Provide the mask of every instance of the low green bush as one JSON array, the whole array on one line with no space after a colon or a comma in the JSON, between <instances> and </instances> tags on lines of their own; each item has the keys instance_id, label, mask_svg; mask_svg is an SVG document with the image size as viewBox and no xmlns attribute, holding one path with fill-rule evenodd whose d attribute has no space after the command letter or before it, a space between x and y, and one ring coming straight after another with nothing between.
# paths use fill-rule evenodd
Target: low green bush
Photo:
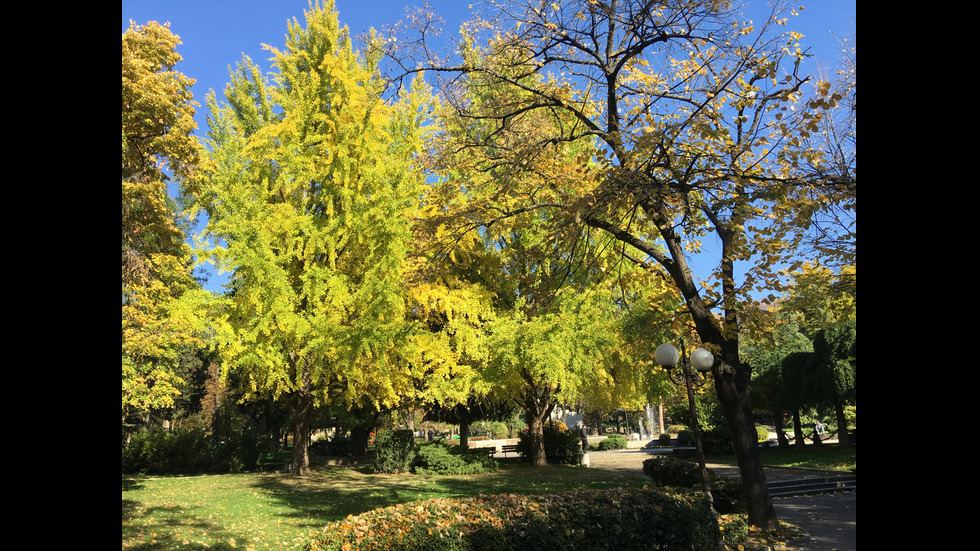
<instances>
[{"instance_id":1,"label":"low green bush","mask_svg":"<svg viewBox=\"0 0 980 551\"><path fill-rule=\"evenodd\" d=\"M672 439L669 434L665 432L661 434L658 438L658 445L663 446L670 446L672 443Z\"/></svg>"},{"instance_id":2,"label":"low green bush","mask_svg":"<svg viewBox=\"0 0 980 551\"><path fill-rule=\"evenodd\" d=\"M122 472L128 474L197 474L208 472L212 465L211 449L206 435L198 431L176 429L169 431L158 430L148 431L140 431L134 434L129 443L122 449Z\"/></svg>"},{"instance_id":3,"label":"low green bush","mask_svg":"<svg viewBox=\"0 0 980 551\"><path fill-rule=\"evenodd\" d=\"M450 446L440 442L422 443L418 448L412 467L413 472L420 474L451 475L470 474L494 472L498 469L498 463L483 450L479 449L464 450L458 446Z\"/></svg>"},{"instance_id":4,"label":"low green bush","mask_svg":"<svg viewBox=\"0 0 980 551\"><path fill-rule=\"evenodd\" d=\"M706 431L702 434L702 443L704 453L710 455L723 455L733 453L734 448L727 430L720 426L716 426Z\"/></svg>"},{"instance_id":5,"label":"low green bush","mask_svg":"<svg viewBox=\"0 0 980 551\"><path fill-rule=\"evenodd\" d=\"M696 463L668 456L656 455L643 462L643 472L650 478L652 483L658 486L701 489L704 485L701 477L700 466ZM744 496L743 485L737 480L725 478L708 469L708 481L711 491L715 508L720 513L727 514L744 512Z\"/></svg>"},{"instance_id":6,"label":"low green bush","mask_svg":"<svg viewBox=\"0 0 980 551\"><path fill-rule=\"evenodd\" d=\"M717 521L712 515L706 495L697 492L646 488L612 489L537 495L488 495L469 498L435 499L387 507L329 524L310 542L309 551L333 551L351 549L370 551L385 549L467 551L518 551L528 549L560 549L566 551L640 549L678 549L705 551L714 550L721 538Z\"/></svg>"},{"instance_id":7,"label":"low green bush","mask_svg":"<svg viewBox=\"0 0 980 551\"><path fill-rule=\"evenodd\" d=\"M765 442L769 440L769 433L768 429L761 425L755 425L755 429L757 434L757 442Z\"/></svg>"},{"instance_id":8,"label":"low green bush","mask_svg":"<svg viewBox=\"0 0 980 551\"><path fill-rule=\"evenodd\" d=\"M416 456L417 450L413 432L406 429L399 430L386 430L379 433L375 440L375 473L392 474L402 472L408 472L411 468Z\"/></svg>"},{"instance_id":9,"label":"low green bush","mask_svg":"<svg viewBox=\"0 0 980 551\"><path fill-rule=\"evenodd\" d=\"M598 443L598 448L600 451L609 450L624 449L628 447L628 441L623 435L617 434L613 434Z\"/></svg>"},{"instance_id":10,"label":"low green bush","mask_svg":"<svg viewBox=\"0 0 980 551\"><path fill-rule=\"evenodd\" d=\"M678 435L682 431L688 430L687 425L682 425L676 424L678 425L669 425L666 432L672 435Z\"/></svg>"},{"instance_id":11,"label":"low green bush","mask_svg":"<svg viewBox=\"0 0 980 551\"><path fill-rule=\"evenodd\" d=\"M740 514L721 514L719 520L719 525L722 531L722 538L724 542L729 548L740 549L744 549L744 546L739 545L746 541L750 533L750 527L745 516Z\"/></svg>"},{"instance_id":12,"label":"low green bush","mask_svg":"<svg viewBox=\"0 0 980 551\"><path fill-rule=\"evenodd\" d=\"M678 432L677 435L677 439L679 444L684 446L688 446L693 445L695 440L693 431L684 429Z\"/></svg>"}]
</instances>

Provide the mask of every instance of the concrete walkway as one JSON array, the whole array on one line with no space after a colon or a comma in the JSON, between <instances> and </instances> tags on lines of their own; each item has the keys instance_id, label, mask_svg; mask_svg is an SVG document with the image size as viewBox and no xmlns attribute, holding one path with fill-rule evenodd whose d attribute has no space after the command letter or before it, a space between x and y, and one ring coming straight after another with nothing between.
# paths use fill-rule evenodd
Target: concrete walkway
<instances>
[{"instance_id":1,"label":"concrete walkway","mask_svg":"<svg viewBox=\"0 0 980 551\"><path fill-rule=\"evenodd\" d=\"M856 490L828 494L780 497L773 498L773 505L779 519L793 524L807 531L811 540L796 544L794 548L801 551L856 551ZM649 451L631 446L628 450L589 452L590 467L615 471L624 474L644 477L641 464L652 455ZM803 469L765 468L767 482L772 482L810 477L825 476L828 472ZM722 476L739 478L738 468L725 465L708 463L706 467Z\"/></svg>"}]
</instances>

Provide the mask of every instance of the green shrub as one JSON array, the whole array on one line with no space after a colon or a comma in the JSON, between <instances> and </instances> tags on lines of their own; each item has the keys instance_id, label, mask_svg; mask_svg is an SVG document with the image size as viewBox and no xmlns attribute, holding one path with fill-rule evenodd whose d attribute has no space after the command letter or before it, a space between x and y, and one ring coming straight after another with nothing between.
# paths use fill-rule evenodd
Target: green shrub
<instances>
[{"instance_id":1,"label":"green shrub","mask_svg":"<svg viewBox=\"0 0 980 551\"><path fill-rule=\"evenodd\" d=\"M716 426L702 434L702 440L703 450L705 454L714 455L721 455L733 453L734 448L731 442L731 438L726 429Z\"/></svg>"},{"instance_id":2,"label":"green shrub","mask_svg":"<svg viewBox=\"0 0 980 551\"><path fill-rule=\"evenodd\" d=\"M417 453L414 436L411 430L404 429L402 430L386 430L379 433L375 440L375 473L390 474L409 471Z\"/></svg>"},{"instance_id":3,"label":"green shrub","mask_svg":"<svg viewBox=\"0 0 980 551\"><path fill-rule=\"evenodd\" d=\"M682 431L688 430L685 425L669 425L666 432L672 435L676 438L678 434Z\"/></svg>"},{"instance_id":4,"label":"green shrub","mask_svg":"<svg viewBox=\"0 0 980 551\"><path fill-rule=\"evenodd\" d=\"M705 495L696 492L643 488L619 488L543 495L487 495L470 498L435 499L379 509L329 524L310 543L310 551L350 549L369 551L385 549L416 550L516 551L527 549L559 549L563 550L678 549L707 551L715 549L721 536Z\"/></svg>"},{"instance_id":5,"label":"green shrub","mask_svg":"<svg viewBox=\"0 0 980 551\"><path fill-rule=\"evenodd\" d=\"M700 466L696 463L672 457L659 455L643 461L643 471L655 485L682 488L703 488L703 481L701 477ZM708 482L711 489L714 506L717 511L724 514L744 512L743 484L737 480L725 478L708 469Z\"/></svg>"},{"instance_id":6,"label":"green shrub","mask_svg":"<svg viewBox=\"0 0 980 551\"><path fill-rule=\"evenodd\" d=\"M755 429L757 434L757 442L764 442L768 441L769 437L769 431L764 427L760 425L755 425Z\"/></svg>"},{"instance_id":7,"label":"green shrub","mask_svg":"<svg viewBox=\"0 0 980 551\"><path fill-rule=\"evenodd\" d=\"M678 432L677 435L677 439L679 444L685 446L689 446L694 444L694 435L693 431L684 429Z\"/></svg>"},{"instance_id":8,"label":"green shrub","mask_svg":"<svg viewBox=\"0 0 980 551\"><path fill-rule=\"evenodd\" d=\"M725 544L730 548L741 548L740 544L745 542L750 532L750 527L746 519L743 515L735 514L722 514L719 519L719 524L722 530L722 538Z\"/></svg>"},{"instance_id":9,"label":"green shrub","mask_svg":"<svg viewBox=\"0 0 980 551\"><path fill-rule=\"evenodd\" d=\"M124 447L122 453L122 472L129 474L199 474L208 471L211 466L210 449L206 435L200 432L177 429L170 431L155 430L151 431L140 431L134 434L129 444Z\"/></svg>"},{"instance_id":10,"label":"green shrub","mask_svg":"<svg viewBox=\"0 0 980 551\"><path fill-rule=\"evenodd\" d=\"M257 459L261 454L279 449L278 442L267 436L262 436L249 431L240 431L222 441L211 444L211 459L210 472L225 473L232 473L248 471L255 469Z\"/></svg>"},{"instance_id":11,"label":"green shrub","mask_svg":"<svg viewBox=\"0 0 980 551\"><path fill-rule=\"evenodd\" d=\"M660 435L658 439L658 444L661 446L670 446L672 443L672 439L669 434L665 432Z\"/></svg>"},{"instance_id":12,"label":"green shrub","mask_svg":"<svg viewBox=\"0 0 980 551\"><path fill-rule=\"evenodd\" d=\"M492 472L498 470L498 463L482 449L463 450L458 446L449 446L440 442L420 444L411 470L419 474L452 475Z\"/></svg>"},{"instance_id":13,"label":"green shrub","mask_svg":"<svg viewBox=\"0 0 980 551\"><path fill-rule=\"evenodd\" d=\"M565 428L564 424L550 422L545 424L543 432L546 460L551 464L567 464L576 465L580 463L582 455L580 434L576 431ZM520 431L517 452L522 460L528 461L530 457L530 439L528 431Z\"/></svg>"},{"instance_id":14,"label":"green shrub","mask_svg":"<svg viewBox=\"0 0 980 551\"><path fill-rule=\"evenodd\" d=\"M617 434L613 434L598 443L599 450L609 450L624 449L628 447L628 441L623 435Z\"/></svg>"}]
</instances>

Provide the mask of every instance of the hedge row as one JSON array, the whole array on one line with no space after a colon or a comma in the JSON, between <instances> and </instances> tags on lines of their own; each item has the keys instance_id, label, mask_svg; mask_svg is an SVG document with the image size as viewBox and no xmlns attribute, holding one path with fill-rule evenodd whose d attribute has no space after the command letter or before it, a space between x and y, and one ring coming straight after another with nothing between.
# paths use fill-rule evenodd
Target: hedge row
<instances>
[{"instance_id":1,"label":"hedge row","mask_svg":"<svg viewBox=\"0 0 980 551\"><path fill-rule=\"evenodd\" d=\"M310 542L309 551L370 551L383 549L465 551L517 551L529 549L552 549L593 551L650 548L666 550L707 551L715 549L721 537L716 519L712 515L706 495L695 491L650 488L628 489L619 488L532 496L514 495L490 495L471 498L441 498L378 509L327 525L321 535Z\"/></svg>"},{"instance_id":2,"label":"hedge row","mask_svg":"<svg viewBox=\"0 0 980 551\"><path fill-rule=\"evenodd\" d=\"M454 475L493 472L498 469L498 463L482 449L468 450L454 445L452 446L439 442L417 444L411 430L387 430L379 433L375 442L375 472L386 474L409 472L433 475Z\"/></svg>"},{"instance_id":3,"label":"hedge row","mask_svg":"<svg viewBox=\"0 0 980 551\"><path fill-rule=\"evenodd\" d=\"M643 471L651 480L652 484L665 487L694 488L699 489L704 487L699 465L696 463L677 458L666 456L655 455L643 462ZM708 480L712 495L714 507L718 513L725 514L743 513L745 509L744 500L744 490L741 481L723 477L712 471L707 469Z\"/></svg>"}]
</instances>

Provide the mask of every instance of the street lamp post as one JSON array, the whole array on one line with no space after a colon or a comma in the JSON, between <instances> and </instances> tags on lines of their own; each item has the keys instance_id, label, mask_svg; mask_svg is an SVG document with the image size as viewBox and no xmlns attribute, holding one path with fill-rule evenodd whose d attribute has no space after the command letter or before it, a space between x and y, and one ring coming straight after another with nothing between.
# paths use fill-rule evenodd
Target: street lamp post
<instances>
[{"instance_id":1,"label":"street lamp post","mask_svg":"<svg viewBox=\"0 0 980 551\"><path fill-rule=\"evenodd\" d=\"M688 397L690 414L695 440L696 449L704 490L707 494L713 511L713 500L708 479L703 450L699 425L697 417L692 385L702 386L707 380L707 376L714 362L714 358L710 351L700 348L695 349L691 355L691 362L687 361L684 345L682 340L680 353L674 345L668 343L662 344L655 349L655 359L657 363L666 369L668 376L672 382L679 385L683 382L686 386ZM677 367L679 359L683 381L672 370ZM697 373L691 371L692 366L696 369Z\"/></svg>"}]
</instances>

